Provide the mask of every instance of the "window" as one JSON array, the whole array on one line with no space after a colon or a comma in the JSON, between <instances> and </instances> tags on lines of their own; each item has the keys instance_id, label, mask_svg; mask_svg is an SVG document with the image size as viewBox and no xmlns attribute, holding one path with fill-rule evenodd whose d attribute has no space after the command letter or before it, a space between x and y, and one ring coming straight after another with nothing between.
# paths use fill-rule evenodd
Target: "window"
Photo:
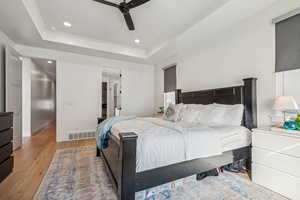
<instances>
[{"instance_id":1,"label":"window","mask_svg":"<svg viewBox=\"0 0 300 200\"><path fill-rule=\"evenodd\" d=\"M276 32L276 65L275 69L276 75L276 96L292 96L296 101L299 107L300 105L300 83L299 79L300 75L300 13L295 15L286 17L282 16L283 20L275 22ZM282 111L279 115L277 112L274 118L272 115L272 121L278 121L282 122L282 118L280 118Z\"/></svg>"},{"instance_id":2,"label":"window","mask_svg":"<svg viewBox=\"0 0 300 200\"><path fill-rule=\"evenodd\" d=\"M176 70L176 66L172 66L165 69L164 70L164 107L166 108L170 103L175 104L176 104L176 97L177 79Z\"/></svg>"},{"instance_id":3,"label":"window","mask_svg":"<svg viewBox=\"0 0 300 200\"><path fill-rule=\"evenodd\" d=\"M279 22L275 24L276 28L276 67L275 71L277 72L290 71L288 70L300 69L300 14L294 16Z\"/></svg>"}]
</instances>

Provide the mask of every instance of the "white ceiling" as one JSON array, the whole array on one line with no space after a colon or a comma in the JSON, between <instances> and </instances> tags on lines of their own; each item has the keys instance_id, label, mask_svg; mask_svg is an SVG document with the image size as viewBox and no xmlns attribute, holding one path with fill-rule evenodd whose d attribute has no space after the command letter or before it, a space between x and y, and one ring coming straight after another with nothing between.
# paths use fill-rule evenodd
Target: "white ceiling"
<instances>
[{"instance_id":1,"label":"white ceiling","mask_svg":"<svg viewBox=\"0 0 300 200\"><path fill-rule=\"evenodd\" d=\"M268 5L275 0L245 0L245 2L238 0L153 0L143 5L132 10L132 16L137 30L132 32L127 28L122 15L116 8L111 7L89 0L2 0L0 3L0 29L10 38L18 44L64 51L86 55L103 57L141 63L149 63L153 64L155 59L160 59L173 56L175 41L183 35L189 36L185 32L195 26L193 25L201 26L199 34L195 37L205 39L204 35L211 32L209 30L215 27L223 27L245 16L249 16ZM72 23L71 29L62 25L65 20ZM135 44L133 40L137 38L141 40L141 44ZM216 12L219 23L212 17ZM112 0L110 1L117 2L122 0ZM243 2L246 6L242 7ZM55 30L51 29L55 26Z\"/></svg>"},{"instance_id":2,"label":"white ceiling","mask_svg":"<svg viewBox=\"0 0 300 200\"><path fill-rule=\"evenodd\" d=\"M52 48L90 55L94 55L142 62L153 54L169 41L173 39L200 20L212 13L230 0L190 0L186 1L162 0L153 0L141 6L131 10L131 13L136 27L136 31L129 31L122 15L118 9L111 7L89 0L10 0L8 1L0 1L0 28L13 40L21 44L47 48ZM72 27L68 28L63 25L64 20L72 23ZM133 40L137 38L141 40L141 44L135 44ZM120 0L110 0L117 3Z\"/></svg>"},{"instance_id":3,"label":"white ceiling","mask_svg":"<svg viewBox=\"0 0 300 200\"><path fill-rule=\"evenodd\" d=\"M132 17L136 27L136 31L129 31L127 27L121 12L116 8L101 4L92 0L34 0L36 3L42 18L48 29L55 27L58 31L80 36L92 40L104 41L136 48L150 50L159 45L185 31L186 29L224 4L228 0L188 0L184 1L164 0L153 0L141 6L131 10ZM63 24L64 20L72 23L72 28L66 28ZM137 46L133 41L138 37L142 42ZM121 0L109 0L118 4Z\"/></svg>"}]
</instances>

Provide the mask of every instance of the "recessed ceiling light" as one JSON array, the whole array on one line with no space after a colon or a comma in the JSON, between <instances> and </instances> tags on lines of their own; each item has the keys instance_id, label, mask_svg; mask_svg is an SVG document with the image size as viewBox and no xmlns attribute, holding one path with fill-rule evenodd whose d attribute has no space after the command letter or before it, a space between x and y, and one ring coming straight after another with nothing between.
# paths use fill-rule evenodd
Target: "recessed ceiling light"
<instances>
[{"instance_id":1,"label":"recessed ceiling light","mask_svg":"<svg viewBox=\"0 0 300 200\"><path fill-rule=\"evenodd\" d=\"M135 39L134 42L138 44L140 43L140 40L139 39Z\"/></svg>"},{"instance_id":2,"label":"recessed ceiling light","mask_svg":"<svg viewBox=\"0 0 300 200\"><path fill-rule=\"evenodd\" d=\"M48 64L52 64L54 62L52 61L48 61Z\"/></svg>"},{"instance_id":3,"label":"recessed ceiling light","mask_svg":"<svg viewBox=\"0 0 300 200\"><path fill-rule=\"evenodd\" d=\"M73 26L72 25L71 23L66 21L65 23L64 21L64 26L69 27Z\"/></svg>"}]
</instances>

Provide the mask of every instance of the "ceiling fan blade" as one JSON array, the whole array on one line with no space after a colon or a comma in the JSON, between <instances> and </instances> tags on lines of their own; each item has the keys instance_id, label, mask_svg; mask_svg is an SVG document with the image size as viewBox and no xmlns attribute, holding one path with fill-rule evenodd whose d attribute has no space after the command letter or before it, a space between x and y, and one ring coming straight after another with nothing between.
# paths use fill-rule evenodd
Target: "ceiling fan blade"
<instances>
[{"instance_id":1,"label":"ceiling fan blade","mask_svg":"<svg viewBox=\"0 0 300 200\"><path fill-rule=\"evenodd\" d=\"M105 0L93 0L96 2L104 4L115 7L119 8L119 5L111 2L109 2Z\"/></svg>"},{"instance_id":2,"label":"ceiling fan blade","mask_svg":"<svg viewBox=\"0 0 300 200\"><path fill-rule=\"evenodd\" d=\"M143 4L148 2L149 1L151 0L131 0L131 1L127 3L128 8L131 9L139 6Z\"/></svg>"},{"instance_id":3,"label":"ceiling fan blade","mask_svg":"<svg viewBox=\"0 0 300 200\"><path fill-rule=\"evenodd\" d=\"M135 28L135 27L131 16L129 12L125 12L127 13L123 13L126 23L130 31L131 29L131 31L136 29Z\"/></svg>"}]
</instances>

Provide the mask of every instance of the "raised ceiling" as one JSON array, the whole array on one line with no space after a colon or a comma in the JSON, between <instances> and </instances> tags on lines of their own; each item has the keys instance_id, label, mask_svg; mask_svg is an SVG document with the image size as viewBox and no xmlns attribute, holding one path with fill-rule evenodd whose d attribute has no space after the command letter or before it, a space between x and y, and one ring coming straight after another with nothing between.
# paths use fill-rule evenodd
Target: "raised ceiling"
<instances>
[{"instance_id":1,"label":"raised ceiling","mask_svg":"<svg viewBox=\"0 0 300 200\"><path fill-rule=\"evenodd\" d=\"M32 0L35 1L40 12L42 19L50 31L53 26L57 31L80 36L86 39L109 42L120 45L125 45L129 47L138 48L149 50L163 43L169 39L175 37L204 17L208 15L216 9L223 5L226 0L191 0L185 1L163 0L153 0L141 6L131 10L131 13L136 27L136 31L129 31L121 13L118 9L89 0ZM70 22L73 26L69 29L63 25L64 20ZM133 41L137 38L141 39L141 43L137 45ZM111 2L120 3L120 0L110 0Z\"/></svg>"},{"instance_id":2,"label":"raised ceiling","mask_svg":"<svg viewBox=\"0 0 300 200\"><path fill-rule=\"evenodd\" d=\"M131 13L136 27L136 31L129 31L120 12L116 9L90 0L8 0L4 1L0 1L0 29L10 38L18 44L58 50L86 55L103 57L145 63L155 63L150 59L173 56L173 43L176 47L176 40L183 35L190 36L184 33L197 25L201 30L196 37L202 37L215 27L222 27L246 16L250 16L259 10L271 4L274 0L254 0L242 2L239 0L189 0L185 1L173 0L153 0L143 5L132 10ZM69 29L63 25L64 20L70 22L73 26ZM141 44L135 44L134 41L137 37L141 40ZM121 0L110 0L117 3ZM193 36L190 40L198 39Z\"/></svg>"},{"instance_id":3,"label":"raised ceiling","mask_svg":"<svg viewBox=\"0 0 300 200\"><path fill-rule=\"evenodd\" d=\"M141 6L131 10L131 13L136 27L136 31L128 31L122 15L118 9L98 3L92 0L29 0L23 0L24 5L38 30L44 40L61 43L69 44L77 46L111 53L122 54L134 57L142 58L146 58L163 44L179 35L198 21L207 16L223 5L229 0L194 0L173 2L175 0L153 0ZM62 24L66 21L70 22L72 27L66 27ZM141 44L134 44L136 38L140 39ZM118 0L113 0L111 2L120 3Z\"/></svg>"}]
</instances>

